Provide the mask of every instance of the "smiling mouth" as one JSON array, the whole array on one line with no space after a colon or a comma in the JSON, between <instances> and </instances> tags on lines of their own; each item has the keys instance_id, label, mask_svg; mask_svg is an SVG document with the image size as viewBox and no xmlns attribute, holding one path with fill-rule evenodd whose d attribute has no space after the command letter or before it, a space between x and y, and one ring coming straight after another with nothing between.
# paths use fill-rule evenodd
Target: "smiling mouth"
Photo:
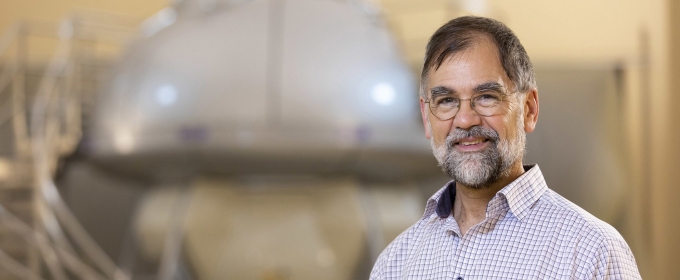
<instances>
[{"instance_id":1,"label":"smiling mouth","mask_svg":"<svg viewBox=\"0 0 680 280\"><path fill-rule=\"evenodd\" d=\"M488 142L489 140L490 139L482 138L484 139L466 140L462 140L458 142L455 142L454 145L469 146L477 145L481 143Z\"/></svg>"}]
</instances>

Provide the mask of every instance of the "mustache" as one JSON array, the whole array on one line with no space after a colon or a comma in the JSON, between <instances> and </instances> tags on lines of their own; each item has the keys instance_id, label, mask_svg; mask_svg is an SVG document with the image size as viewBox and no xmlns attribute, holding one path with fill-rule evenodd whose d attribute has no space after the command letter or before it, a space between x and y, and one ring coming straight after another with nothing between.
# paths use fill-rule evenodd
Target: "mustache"
<instances>
[{"instance_id":1,"label":"mustache","mask_svg":"<svg viewBox=\"0 0 680 280\"><path fill-rule=\"evenodd\" d=\"M452 147L454 143L458 142L465 138L472 137L481 137L486 138L495 143L499 141L500 139L498 134L495 130L478 126L474 126L469 129L463 129L457 128L446 137L446 143L448 147Z\"/></svg>"}]
</instances>

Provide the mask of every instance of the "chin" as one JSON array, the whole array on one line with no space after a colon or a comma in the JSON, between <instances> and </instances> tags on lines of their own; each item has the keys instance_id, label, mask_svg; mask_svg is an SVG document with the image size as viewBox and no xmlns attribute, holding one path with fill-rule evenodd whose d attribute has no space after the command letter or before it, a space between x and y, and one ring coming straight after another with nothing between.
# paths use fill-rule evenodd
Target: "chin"
<instances>
[{"instance_id":1,"label":"chin","mask_svg":"<svg viewBox=\"0 0 680 280\"><path fill-rule=\"evenodd\" d=\"M443 168L446 173L457 182L469 188L476 189L481 189L489 186L498 179L497 172L487 164L477 161L466 161L456 166L448 165Z\"/></svg>"}]
</instances>

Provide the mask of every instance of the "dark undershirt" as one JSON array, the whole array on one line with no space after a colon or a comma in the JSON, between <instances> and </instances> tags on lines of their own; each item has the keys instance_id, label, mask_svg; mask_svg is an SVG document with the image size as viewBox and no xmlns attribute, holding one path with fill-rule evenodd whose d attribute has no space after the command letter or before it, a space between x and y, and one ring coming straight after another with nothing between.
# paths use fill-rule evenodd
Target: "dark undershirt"
<instances>
[{"instance_id":1,"label":"dark undershirt","mask_svg":"<svg viewBox=\"0 0 680 280\"><path fill-rule=\"evenodd\" d=\"M445 218L449 216L452 212L453 208L453 204L455 200L456 188L455 182L451 180L447 185L439 200L437 205L436 210L437 215L441 218Z\"/></svg>"}]
</instances>

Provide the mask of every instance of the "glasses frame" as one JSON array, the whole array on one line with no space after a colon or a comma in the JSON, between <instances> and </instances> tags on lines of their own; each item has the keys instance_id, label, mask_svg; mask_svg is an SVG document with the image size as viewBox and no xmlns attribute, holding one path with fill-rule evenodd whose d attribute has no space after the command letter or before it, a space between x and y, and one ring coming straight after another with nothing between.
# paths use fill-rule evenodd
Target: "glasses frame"
<instances>
[{"instance_id":1,"label":"glasses frame","mask_svg":"<svg viewBox=\"0 0 680 280\"><path fill-rule=\"evenodd\" d=\"M440 118L433 110L437 107L433 107L431 101L433 97L431 97L423 103L427 103L431 113L438 119L442 121L447 121L453 119L457 114L460 111L461 105L464 102L462 101L469 100L471 109L481 116L483 116L487 117L495 115L496 114L492 114L488 115L482 114L476 110L475 105L475 103L471 100L477 96L475 95L471 96L473 97L467 98L458 98L459 102L457 108L456 107L456 112L452 117L445 119ZM515 92L508 94L506 94L500 93L501 99L499 105L505 101L506 100L508 99L505 97L515 93Z\"/></svg>"}]
</instances>

